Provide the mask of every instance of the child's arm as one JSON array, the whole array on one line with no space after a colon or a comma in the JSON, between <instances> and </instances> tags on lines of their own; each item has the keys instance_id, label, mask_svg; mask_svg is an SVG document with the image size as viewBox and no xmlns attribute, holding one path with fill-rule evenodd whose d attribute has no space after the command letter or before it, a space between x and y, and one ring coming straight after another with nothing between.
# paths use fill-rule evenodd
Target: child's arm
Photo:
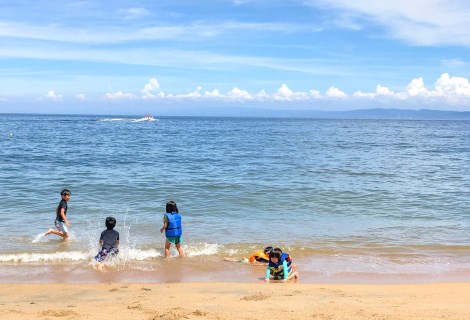
<instances>
[{"instance_id":1,"label":"child's arm","mask_svg":"<svg viewBox=\"0 0 470 320\"><path fill-rule=\"evenodd\" d=\"M66 219L65 210L64 208L60 208L59 214L61 218L66 224L67 227L70 227L70 224L67 218Z\"/></svg>"},{"instance_id":2,"label":"child's arm","mask_svg":"<svg viewBox=\"0 0 470 320\"><path fill-rule=\"evenodd\" d=\"M164 217L164 222L163 226L160 230L161 233L163 233L164 229L165 231L168 225L168 219L165 215Z\"/></svg>"},{"instance_id":3,"label":"child's arm","mask_svg":"<svg viewBox=\"0 0 470 320\"><path fill-rule=\"evenodd\" d=\"M265 279L266 282L269 282L270 280L270 270L269 265L266 270Z\"/></svg>"},{"instance_id":4,"label":"child's arm","mask_svg":"<svg viewBox=\"0 0 470 320\"><path fill-rule=\"evenodd\" d=\"M119 246L119 240L117 240L115 244L115 248L118 248Z\"/></svg>"},{"instance_id":5,"label":"child's arm","mask_svg":"<svg viewBox=\"0 0 470 320\"><path fill-rule=\"evenodd\" d=\"M285 259L283 262L284 279L284 281L288 279L288 269L287 262Z\"/></svg>"}]
</instances>

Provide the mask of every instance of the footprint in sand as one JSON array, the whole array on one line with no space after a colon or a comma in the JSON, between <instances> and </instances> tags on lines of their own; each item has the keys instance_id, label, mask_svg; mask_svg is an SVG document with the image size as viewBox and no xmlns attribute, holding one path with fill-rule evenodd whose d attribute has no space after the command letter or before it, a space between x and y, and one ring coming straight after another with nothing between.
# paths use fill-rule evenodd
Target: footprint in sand
<instances>
[{"instance_id":1,"label":"footprint in sand","mask_svg":"<svg viewBox=\"0 0 470 320\"><path fill-rule=\"evenodd\" d=\"M269 298L269 296L264 295L260 292L261 293L250 296L246 296L242 298L241 299L241 300L250 301L259 301L264 300Z\"/></svg>"},{"instance_id":2,"label":"footprint in sand","mask_svg":"<svg viewBox=\"0 0 470 320\"><path fill-rule=\"evenodd\" d=\"M62 317L79 316L79 314L73 311L69 310L46 310L39 313L40 316L45 317L51 316L54 317Z\"/></svg>"}]
</instances>

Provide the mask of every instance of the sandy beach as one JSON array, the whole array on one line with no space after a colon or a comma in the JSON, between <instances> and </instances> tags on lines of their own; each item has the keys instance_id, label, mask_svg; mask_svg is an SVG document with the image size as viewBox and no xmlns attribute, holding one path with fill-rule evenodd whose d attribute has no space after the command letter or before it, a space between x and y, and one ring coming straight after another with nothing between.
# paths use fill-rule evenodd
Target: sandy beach
<instances>
[{"instance_id":1,"label":"sandy beach","mask_svg":"<svg viewBox=\"0 0 470 320\"><path fill-rule=\"evenodd\" d=\"M193 283L150 284L146 283L68 284L0 284L0 318L5 320L34 319L227 319L266 319L267 316L285 319L430 319L470 319L470 283L402 284L395 285L317 284L287 283L204 283Z\"/></svg>"}]
</instances>

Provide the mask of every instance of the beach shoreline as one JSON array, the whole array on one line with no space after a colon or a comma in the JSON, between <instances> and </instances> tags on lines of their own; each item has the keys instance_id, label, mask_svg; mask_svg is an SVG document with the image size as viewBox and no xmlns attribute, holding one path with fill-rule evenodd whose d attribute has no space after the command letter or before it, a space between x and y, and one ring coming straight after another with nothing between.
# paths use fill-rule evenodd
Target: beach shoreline
<instances>
[{"instance_id":1,"label":"beach shoreline","mask_svg":"<svg viewBox=\"0 0 470 320\"><path fill-rule=\"evenodd\" d=\"M1 296L0 313L3 319L19 320L26 319L138 319L265 319L267 315L275 315L285 319L453 319L470 319L470 282L411 284L310 284L296 282L282 283L265 283L199 282L177 283L129 283L111 282L98 284L34 284L0 283Z\"/></svg>"}]
</instances>

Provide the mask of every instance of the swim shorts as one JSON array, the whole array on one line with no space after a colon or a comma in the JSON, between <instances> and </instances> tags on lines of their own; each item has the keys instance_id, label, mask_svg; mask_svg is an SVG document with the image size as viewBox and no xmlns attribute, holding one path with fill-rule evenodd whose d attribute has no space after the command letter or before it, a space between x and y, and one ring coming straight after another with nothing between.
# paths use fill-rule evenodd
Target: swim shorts
<instances>
[{"instance_id":1,"label":"swim shorts","mask_svg":"<svg viewBox=\"0 0 470 320\"><path fill-rule=\"evenodd\" d=\"M182 242L182 236L175 236L173 237L166 237L167 241L169 241L169 242L174 244L178 244Z\"/></svg>"},{"instance_id":2,"label":"swim shorts","mask_svg":"<svg viewBox=\"0 0 470 320\"><path fill-rule=\"evenodd\" d=\"M99 251L99 253L95 256L95 260L99 262L101 262L105 261L108 257L112 257L116 256L119 252L119 248L115 248L105 249L104 248Z\"/></svg>"},{"instance_id":3,"label":"swim shorts","mask_svg":"<svg viewBox=\"0 0 470 320\"><path fill-rule=\"evenodd\" d=\"M61 232L65 234L68 233L68 229L65 222L57 220L56 219L54 223L56 227L60 232Z\"/></svg>"}]
</instances>

